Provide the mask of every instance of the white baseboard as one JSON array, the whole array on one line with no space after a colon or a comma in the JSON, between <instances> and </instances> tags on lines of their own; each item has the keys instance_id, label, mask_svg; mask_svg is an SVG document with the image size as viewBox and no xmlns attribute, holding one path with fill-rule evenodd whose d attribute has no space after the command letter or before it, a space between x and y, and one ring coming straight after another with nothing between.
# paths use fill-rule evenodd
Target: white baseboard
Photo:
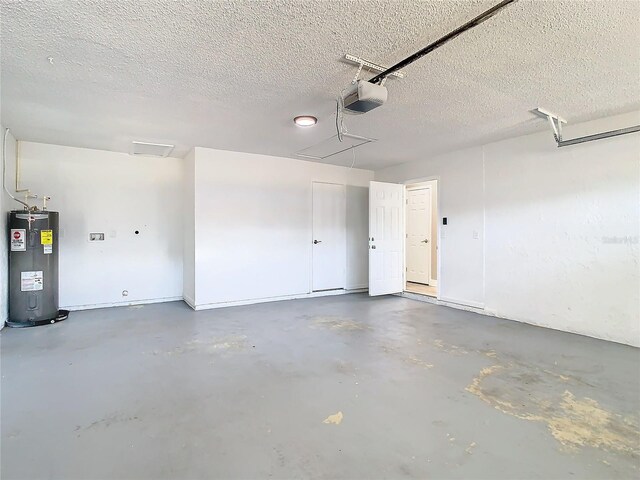
<instances>
[{"instance_id":1,"label":"white baseboard","mask_svg":"<svg viewBox=\"0 0 640 480\"><path fill-rule=\"evenodd\" d=\"M404 292L398 295L415 300L438 305L446 306L462 310L469 311L485 315L497 317L495 313L484 309L484 304L475 302L463 302L459 300L452 301L451 299L430 297L430 296L408 292Z\"/></svg>"},{"instance_id":2,"label":"white baseboard","mask_svg":"<svg viewBox=\"0 0 640 480\"><path fill-rule=\"evenodd\" d=\"M462 306L471 307L478 309L484 309L484 303L467 300L462 300L453 298L443 297L441 296L437 299L443 302L449 304L453 304Z\"/></svg>"},{"instance_id":3,"label":"white baseboard","mask_svg":"<svg viewBox=\"0 0 640 480\"><path fill-rule=\"evenodd\" d=\"M301 294L253 299L205 304L198 305L192 304L186 298L182 298L190 307L196 311L247 305L272 302L310 298L324 297L367 292L366 288L360 289L352 289L348 290L344 289L336 290L331 290Z\"/></svg>"},{"instance_id":4,"label":"white baseboard","mask_svg":"<svg viewBox=\"0 0 640 480\"><path fill-rule=\"evenodd\" d=\"M183 297L180 296L176 297L169 297L154 299L133 300L122 302L117 302L94 304L81 305L63 306L59 307L62 309L72 311L76 311L93 309L115 307L140 305L158 303L162 303L183 300Z\"/></svg>"},{"instance_id":5,"label":"white baseboard","mask_svg":"<svg viewBox=\"0 0 640 480\"><path fill-rule=\"evenodd\" d=\"M557 331L579 335L629 346L640 348L640 343L623 341L618 340L579 331L572 329L563 329L525 319L520 319L506 316L495 311L478 308L457 303L452 303L423 295L406 292L396 295L427 303L435 304L466 311L477 313L482 315L516 322L542 328L546 328Z\"/></svg>"},{"instance_id":6,"label":"white baseboard","mask_svg":"<svg viewBox=\"0 0 640 480\"><path fill-rule=\"evenodd\" d=\"M184 296L183 294L183 298L182 298L185 303L193 309L195 310L195 300L188 296Z\"/></svg>"}]
</instances>

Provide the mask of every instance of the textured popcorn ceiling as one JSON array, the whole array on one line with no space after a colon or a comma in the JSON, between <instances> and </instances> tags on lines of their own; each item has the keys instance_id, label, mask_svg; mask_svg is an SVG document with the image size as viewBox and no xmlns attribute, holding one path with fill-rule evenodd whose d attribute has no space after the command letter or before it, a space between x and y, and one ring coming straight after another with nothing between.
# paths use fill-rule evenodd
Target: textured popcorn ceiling
<instances>
[{"instance_id":1,"label":"textured popcorn ceiling","mask_svg":"<svg viewBox=\"0 0 640 480\"><path fill-rule=\"evenodd\" d=\"M356 68L339 60L347 52L375 62L392 64L498 2L476 1L224 1L109 0L12 2L1 0L2 124L11 128L19 139L127 152L132 140L177 144L174 154L181 156L193 145L285 156L334 135L335 95L351 81ZM405 69L406 79L388 79L389 103L363 116L346 116L348 132L380 139L357 150L357 166L376 168L426 157L430 154L549 128L528 111L538 105L559 113L572 123L640 108L640 1L563 1L521 0L490 20ZM317 126L306 130L292 125L293 116L312 113L320 118ZM326 161L350 165L350 151Z\"/></svg>"}]
</instances>

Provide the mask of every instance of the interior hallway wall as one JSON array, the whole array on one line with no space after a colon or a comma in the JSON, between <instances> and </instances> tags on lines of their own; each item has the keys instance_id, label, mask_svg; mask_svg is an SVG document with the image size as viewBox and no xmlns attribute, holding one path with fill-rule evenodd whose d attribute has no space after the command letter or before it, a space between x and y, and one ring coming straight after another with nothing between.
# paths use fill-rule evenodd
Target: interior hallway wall
<instances>
[{"instance_id":1,"label":"interior hallway wall","mask_svg":"<svg viewBox=\"0 0 640 480\"><path fill-rule=\"evenodd\" d=\"M376 181L400 182L437 177L440 191L440 218L448 217L448 226L441 226L439 291L442 299L479 307L499 316L547 327L640 346L640 134L632 134L558 149L549 130L388 168L376 172ZM640 123L640 111L564 128L566 138L605 131Z\"/></svg>"},{"instance_id":2,"label":"interior hallway wall","mask_svg":"<svg viewBox=\"0 0 640 480\"><path fill-rule=\"evenodd\" d=\"M40 196L44 194L50 195L49 209L60 212L60 269L59 278L61 307L73 309L124 304L131 304L182 298L182 159L144 157L105 151L28 142L20 142L22 183ZM105 232L105 240L101 242L88 242L88 232Z\"/></svg>"},{"instance_id":3,"label":"interior hallway wall","mask_svg":"<svg viewBox=\"0 0 640 480\"><path fill-rule=\"evenodd\" d=\"M364 192L373 176L373 171L356 169L279 157L218 150L196 147L195 152L195 304L199 308L232 302L246 302L307 294L311 292L312 218L312 181L349 185L347 192L347 289L364 288L368 283L368 229L364 228L368 213L368 202L364 201Z\"/></svg>"},{"instance_id":4,"label":"interior hallway wall","mask_svg":"<svg viewBox=\"0 0 640 480\"><path fill-rule=\"evenodd\" d=\"M438 281L439 298L446 301L480 308L484 308L484 264L483 257L484 245L483 172L481 147L451 153L437 157L429 161L409 163L377 171L375 180L382 181L416 183L411 180L423 182L426 178L438 178L439 194L439 218L448 217L448 227L441 227L438 243L441 265Z\"/></svg>"}]
</instances>

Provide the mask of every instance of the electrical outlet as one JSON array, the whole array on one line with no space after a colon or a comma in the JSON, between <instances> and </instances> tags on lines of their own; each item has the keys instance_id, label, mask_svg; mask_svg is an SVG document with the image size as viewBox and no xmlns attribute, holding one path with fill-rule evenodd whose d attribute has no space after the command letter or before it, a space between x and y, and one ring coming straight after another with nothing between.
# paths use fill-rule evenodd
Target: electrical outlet
<instances>
[{"instance_id":1,"label":"electrical outlet","mask_svg":"<svg viewBox=\"0 0 640 480\"><path fill-rule=\"evenodd\" d=\"M89 233L89 242L102 241L106 240L105 239L105 234L102 232L93 232Z\"/></svg>"}]
</instances>

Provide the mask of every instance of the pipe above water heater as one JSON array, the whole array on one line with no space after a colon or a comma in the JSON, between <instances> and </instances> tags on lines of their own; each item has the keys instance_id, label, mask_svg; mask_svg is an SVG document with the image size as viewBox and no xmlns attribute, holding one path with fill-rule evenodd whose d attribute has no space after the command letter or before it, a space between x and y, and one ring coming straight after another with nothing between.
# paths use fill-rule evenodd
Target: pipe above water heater
<instances>
[{"instance_id":1,"label":"pipe above water heater","mask_svg":"<svg viewBox=\"0 0 640 480\"><path fill-rule=\"evenodd\" d=\"M20 142L16 140L16 160L15 183L15 192L18 193L27 192L27 196L31 191L27 188L21 188L20 185L21 173L21 169Z\"/></svg>"},{"instance_id":2,"label":"pipe above water heater","mask_svg":"<svg viewBox=\"0 0 640 480\"><path fill-rule=\"evenodd\" d=\"M2 175L2 179L3 187L7 194L11 198L15 201L24 205L27 210L31 209L30 208L29 204L23 201L18 199L13 195L9 191L6 186L6 149L7 139L10 129L6 127L3 137L2 156L3 162ZM18 178L16 174L16 188L18 185ZM16 169L17 167L17 161L16 163Z\"/></svg>"}]
</instances>

